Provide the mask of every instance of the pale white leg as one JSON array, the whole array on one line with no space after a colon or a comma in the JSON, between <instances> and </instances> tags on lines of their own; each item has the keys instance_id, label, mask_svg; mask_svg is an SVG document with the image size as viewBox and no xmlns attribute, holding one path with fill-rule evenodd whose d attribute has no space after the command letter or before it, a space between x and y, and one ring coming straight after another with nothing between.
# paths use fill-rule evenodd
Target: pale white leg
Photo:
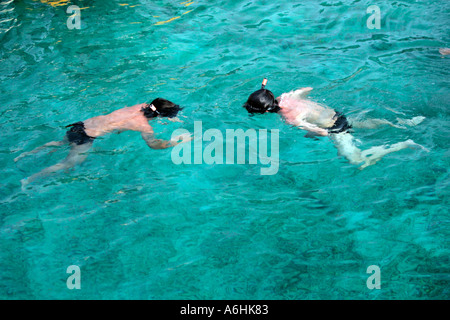
<instances>
[{"instance_id":1,"label":"pale white leg","mask_svg":"<svg viewBox=\"0 0 450 320\"><path fill-rule=\"evenodd\" d=\"M364 164L359 168L361 169L374 164L380 160L384 156L391 153L404 149L409 148L413 148L427 150L427 149L420 145L415 143L413 140L408 140L393 144L390 146L379 146L373 147L367 150L362 151L362 155L364 159Z\"/></svg>"},{"instance_id":2,"label":"pale white leg","mask_svg":"<svg viewBox=\"0 0 450 320\"><path fill-rule=\"evenodd\" d=\"M426 118L422 116L418 116L411 119L405 119L397 118L397 124L384 119L379 119L355 120L350 121L353 127L357 128L370 129L374 129L384 125L388 125L393 127L402 129L406 129L406 126L415 126L421 123L424 119Z\"/></svg>"},{"instance_id":3,"label":"pale white leg","mask_svg":"<svg viewBox=\"0 0 450 320\"><path fill-rule=\"evenodd\" d=\"M338 134L334 134L330 135L338 150L339 155L343 156L352 164L357 165L361 165L360 168L361 169L374 164L380 160L384 156L390 153L398 151L407 148L411 148L422 149L428 151L427 149L411 140L407 140L402 142L396 143L389 146L376 146L363 151L358 148L355 144L354 137L348 133L342 133Z\"/></svg>"},{"instance_id":4,"label":"pale white leg","mask_svg":"<svg viewBox=\"0 0 450 320\"><path fill-rule=\"evenodd\" d=\"M362 158L362 153L360 149L356 146L354 137L348 133L340 133L338 134L330 134L329 136L334 143L338 150L338 154L346 158L351 164L358 165L365 161L363 157Z\"/></svg>"}]
</instances>

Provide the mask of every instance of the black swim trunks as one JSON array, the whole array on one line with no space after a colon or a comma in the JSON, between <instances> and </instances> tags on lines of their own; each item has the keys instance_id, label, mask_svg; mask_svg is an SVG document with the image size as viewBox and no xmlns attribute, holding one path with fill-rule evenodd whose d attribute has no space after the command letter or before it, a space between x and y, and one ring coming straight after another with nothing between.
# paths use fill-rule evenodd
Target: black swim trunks
<instances>
[{"instance_id":1,"label":"black swim trunks","mask_svg":"<svg viewBox=\"0 0 450 320\"><path fill-rule=\"evenodd\" d=\"M346 116L341 113L336 111L336 113L332 119L336 119L334 125L331 127L327 129L329 133L339 133L346 132L350 129L352 128L347 119Z\"/></svg>"},{"instance_id":2,"label":"black swim trunks","mask_svg":"<svg viewBox=\"0 0 450 320\"><path fill-rule=\"evenodd\" d=\"M74 143L78 145L81 145L87 143L91 143L93 142L95 138L88 136L85 131L85 127L83 122L76 122L78 123L71 124L65 127L71 127L69 131L67 131L66 135L70 143Z\"/></svg>"}]
</instances>

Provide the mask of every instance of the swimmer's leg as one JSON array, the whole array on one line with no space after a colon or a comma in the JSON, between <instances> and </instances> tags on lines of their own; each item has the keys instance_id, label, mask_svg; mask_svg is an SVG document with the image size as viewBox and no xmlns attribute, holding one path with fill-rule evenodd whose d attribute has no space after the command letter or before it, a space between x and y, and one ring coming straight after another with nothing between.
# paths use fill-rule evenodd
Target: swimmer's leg
<instances>
[{"instance_id":1,"label":"swimmer's leg","mask_svg":"<svg viewBox=\"0 0 450 320\"><path fill-rule=\"evenodd\" d=\"M374 164L380 160L384 156L391 153L404 149L408 148L415 149L421 149L429 152L429 150L422 146L409 139L405 141L393 144L390 146L376 146L362 152L362 155L364 159L364 164L359 168L361 169Z\"/></svg>"},{"instance_id":2,"label":"swimmer's leg","mask_svg":"<svg viewBox=\"0 0 450 320\"><path fill-rule=\"evenodd\" d=\"M54 165L44 169L41 171L33 175L28 178L20 180L23 188L30 183L36 180L49 175L55 172L62 170L71 168L81 163L85 160L87 156L87 152L90 148L92 146L92 142L86 143L81 145L71 144L71 149L68 155L65 159Z\"/></svg>"},{"instance_id":3,"label":"swimmer's leg","mask_svg":"<svg viewBox=\"0 0 450 320\"><path fill-rule=\"evenodd\" d=\"M389 146L376 146L363 151L356 146L353 136L348 133L342 133L338 134L334 134L330 135L338 150L339 155L344 156L351 164L360 165L359 170L374 164L380 160L385 155L407 148L424 149L422 150L428 151L427 149L411 140L407 140L402 142L396 143Z\"/></svg>"},{"instance_id":4,"label":"swimmer's leg","mask_svg":"<svg viewBox=\"0 0 450 320\"><path fill-rule=\"evenodd\" d=\"M329 136L334 143L338 150L338 154L345 157L350 163L355 165L359 165L365 161L362 155L362 152L356 145L354 137L348 133L340 133L338 134L330 134Z\"/></svg>"},{"instance_id":5,"label":"swimmer's leg","mask_svg":"<svg viewBox=\"0 0 450 320\"><path fill-rule=\"evenodd\" d=\"M48 147L59 146L61 146L68 143L68 141L66 137L63 140L59 141L55 141L49 142L39 147L38 147L31 151L22 153L22 154L15 158L14 161L16 162L22 158L28 155L37 153L42 150Z\"/></svg>"},{"instance_id":6,"label":"swimmer's leg","mask_svg":"<svg viewBox=\"0 0 450 320\"><path fill-rule=\"evenodd\" d=\"M406 119L396 118L397 122L395 123L389 121L384 119L378 119L356 120L352 120L350 121L353 127L357 128L370 129L374 129L384 125L388 125L393 127L402 129L406 129L406 126L415 126L421 123L424 119L426 118L422 116L418 116L411 119Z\"/></svg>"}]
</instances>

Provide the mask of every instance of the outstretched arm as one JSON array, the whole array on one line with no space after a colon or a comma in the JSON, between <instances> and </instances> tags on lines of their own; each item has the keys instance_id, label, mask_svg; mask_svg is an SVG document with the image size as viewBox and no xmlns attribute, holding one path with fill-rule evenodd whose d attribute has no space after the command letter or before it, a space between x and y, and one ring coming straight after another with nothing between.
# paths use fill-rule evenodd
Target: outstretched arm
<instances>
[{"instance_id":1,"label":"outstretched arm","mask_svg":"<svg viewBox=\"0 0 450 320\"><path fill-rule=\"evenodd\" d=\"M313 89L312 87L307 87L299 89L298 89L294 91L291 91L291 97L299 99L306 99L309 94Z\"/></svg>"},{"instance_id":2,"label":"outstretched arm","mask_svg":"<svg viewBox=\"0 0 450 320\"><path fill-rule=\"evenodd\" d=\"M296 120L294 124L298 127L304 130L306 130L310 133L312 133L308 135L311 135L326 136L328 135L328 131L325 129L318 127L317 125L311 124L307 122L299 120Z\"/></svg>"},{"instance_id":3,"label":"outstretched arm","mask_svg":"<svg viewBox=\"0 0 450 320\"><path fill-rule=\"evenodd\" d=\"M150 148L155 149L164 149L172 147L181 143L190 141L193 138L189 135L182 135L178 136L176 140L172 139L167 141L165 140L160 139L156 139L153 132L142 132L141 135L144 140Z\"/></svg>"},{"instance_id":4,"label":"outstretched arm","mask_svg":"<svg viewBox=\"0 0 450 320\"><path fill-rule=\"evenodd\" d=\"M67 141L66 140L62 140L60 141L53 141L45 144L39 147L38 147L31 151L22 153L22 154L15 158L14 161L16 162L27 155L34 154L48 147L57 146L61 146L67 143Z\"/></svg>"}]
</instances>

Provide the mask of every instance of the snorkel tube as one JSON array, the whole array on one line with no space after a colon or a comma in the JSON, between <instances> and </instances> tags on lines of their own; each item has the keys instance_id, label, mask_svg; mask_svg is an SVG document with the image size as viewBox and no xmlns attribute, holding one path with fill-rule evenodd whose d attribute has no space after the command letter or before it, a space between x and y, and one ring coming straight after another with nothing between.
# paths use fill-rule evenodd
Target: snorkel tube
<instances>
[{"instance_id":1,"label":"snorkel tube","mask_svg":"<svg viewBox=\"0 0 450 320\"><path fill-rule=\"evenodd\" d=\"M159 112L153 104L150 104L149 107L152 111L158 114L161 114Z\"/></svg>"},{"instance_id":2,"label":"snorkel tube","mask_svg":"<svg viewBox=\"0 0 450 320\"><path fill-rule=\"evenodd\" d=\"M265 87L268 81L265 77L262 82L262 84L261 89L265 89Z\"/></svg>"}]
</instances>

